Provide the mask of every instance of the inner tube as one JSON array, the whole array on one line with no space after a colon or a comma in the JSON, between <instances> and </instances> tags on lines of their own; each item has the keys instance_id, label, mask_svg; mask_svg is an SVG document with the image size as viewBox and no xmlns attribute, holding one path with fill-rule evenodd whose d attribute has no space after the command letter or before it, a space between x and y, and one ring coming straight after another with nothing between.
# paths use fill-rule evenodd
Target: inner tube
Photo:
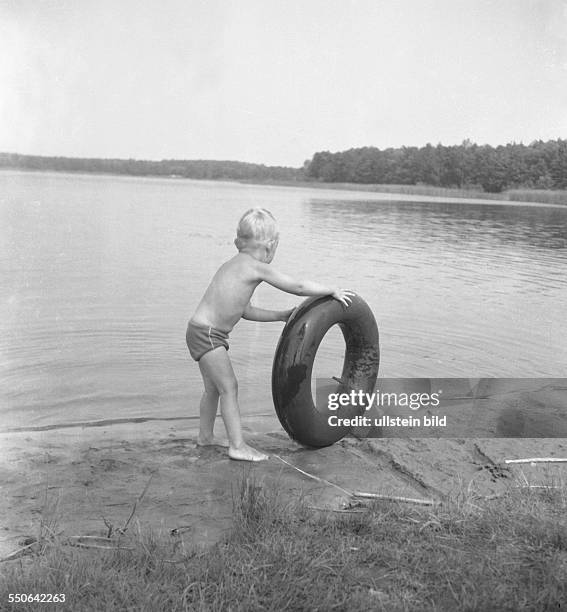
<instances>
[{"instance_id":1,"label":"inner tube","mask_svg":"<svg viewBox=\"0 0 567 612\"><path fill-rule=\"evenodd\" d=\"M341 329L346 345L343 367L340 379L325 387L325 400L329 393L349 393L353 390L371 394L375 387L379 365L379 334L375 318L368 304L359 295L353 295L351 304L347 307L330 296L307 298L294 312L285 325L277 346L272 369L272 395L277 415L281 424L290 437L301 444L312 447L322 447L331 445L349 433L350 426L331 426L328 421L330 415L335 414L341 418L351 418L364 413L364 407L348 405L330 412L326 401L314 402L311 390L312 369L317 350L324 336L333 325L337 324Z\"/></svg>"}]
</instances>

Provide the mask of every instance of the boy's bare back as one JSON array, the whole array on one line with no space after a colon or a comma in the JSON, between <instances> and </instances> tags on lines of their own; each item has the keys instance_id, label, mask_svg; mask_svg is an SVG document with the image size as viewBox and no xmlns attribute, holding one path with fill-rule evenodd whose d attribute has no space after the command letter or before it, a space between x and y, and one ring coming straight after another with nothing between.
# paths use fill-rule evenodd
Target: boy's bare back
<instances>
[{"instance_id":1,"label":"boy's bare back","mask_svg":"<svg viewBox=\"0 0 567 612\"><path fill-rule=\"evenodd\" d=\"M231 331L240 318L250 318L254 320L275 320L273 319L257 319L257 309L251 306L250 300L254 291L259 284L264 281L278 289L297 296L320 295L331 295L348 307L350 300L350 292L339 289L333 289L316 282L308 280L298 280L281 272L270 265L277 247L277 239L270 246L246 250L242 250L218 269L198 306L192 319L194 323L205 326L210 326L227 333Z\"/></svg>"},{"instance_id":2,"label":"boy's bare back","mask_svg":"<svg viewBox=\"0 0 567 612\"><path fill-rule=\"evenodd\" d=\"M195 323L216 328L225 332L229 333L242 316L249 302L254 291L262 279L258 273L257 260L245 253L239 253L226 262L218 269L199 304L192 319Z\"/></svg>"}]
</instances>

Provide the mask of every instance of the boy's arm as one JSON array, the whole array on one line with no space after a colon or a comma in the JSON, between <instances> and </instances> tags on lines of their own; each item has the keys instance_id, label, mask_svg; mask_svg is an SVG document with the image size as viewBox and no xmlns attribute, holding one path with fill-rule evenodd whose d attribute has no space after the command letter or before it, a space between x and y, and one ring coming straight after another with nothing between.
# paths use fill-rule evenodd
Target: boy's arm
<instances>
[{"instance_id":1,"label":"boy's arm","mask_svg":"<svg viewBox=\"0 0 567 612\"><path fill-rule=\"evenodd\" d=\"M354 293L340 289L334 289L316 282L307 280L297 280L290 276L282 273L268 264L259 261L258 268L258 272L259 280L264 281L273 286L288 293L300 296L319 296L330 295L348 307L351 300L350 296Z\"/></svg>"},{"instance_id":2,"label":"boy's arm","mask_svg":"<svg viewBox=\"0 0 567 612\"><path fill-rule=\"evenodd\" d=\"M262 309L254 306L249 302L243 311L242 318L248 320L262 322L282 321L286 322L294 309L291 309L283 311L278 311Z\"/></svg>"}]
</instances>

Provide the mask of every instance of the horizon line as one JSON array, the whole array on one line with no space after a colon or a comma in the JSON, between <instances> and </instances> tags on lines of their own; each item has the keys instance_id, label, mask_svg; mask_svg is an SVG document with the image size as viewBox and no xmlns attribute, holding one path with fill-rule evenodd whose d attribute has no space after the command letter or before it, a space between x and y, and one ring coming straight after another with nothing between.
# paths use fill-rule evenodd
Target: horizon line
<instances>
[{"instance_id":1,"label":"horizon line","mask_svg":"<svg viewBox=\"0 0 567 612\"><path fill-rule=\"evenodd\" d=\"M293 166L281 164L268 164L264 162L254 162L235 159L203 158L153 158L121 157L76 156L53 154L49 155L32 153L21 153L13 151L0 151L0 156L14 155L15 156L51 159L125 161L148 162L152 163L167 162L205 162L234 163L275 168L302 169L304 164ZM459 147L463 145L494 148L511 146L530 146L536 143L560 142L567 139L558 138L545 140L540 138L531 140L527 145L521 140L519 142L513 141L504 144L492 145L487 143L479 144L467 138L463 139L460 144L444 145L441 141L434 145L430 141L424 145L401 145L397 147L390 146L382 149L375 145L369 145L357 146L335 151L324 150L316 151L312 154L311 158L317 153L325 153L336 154L358 149L375 149L382 151L410 148L421 149L428 147Z\"/></svg>"}]
</instances>

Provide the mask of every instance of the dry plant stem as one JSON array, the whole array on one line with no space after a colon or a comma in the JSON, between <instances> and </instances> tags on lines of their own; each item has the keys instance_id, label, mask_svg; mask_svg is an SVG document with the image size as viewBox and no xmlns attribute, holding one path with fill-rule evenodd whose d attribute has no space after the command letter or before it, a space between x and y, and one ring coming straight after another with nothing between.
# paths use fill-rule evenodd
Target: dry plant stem
<instances>
[{"instance_id":1,"label":"dry plant stem","mask_svg":"<svg viewBox=\"0 0 567 612\"><path fill-rule=\"evenodd\" d=\"M80 535L74 536L67 536L67 540L71 542L81 542L82 540L86 540L92 542L92 543L97 542L104 544L109 544L108 538L102 536Z\"/></svg>"},{"instance_id":2,"label":"dry plant stem","mask_svg":"<svg viewBox=\"0 0 567 612\"><path fill-rule=\"evenodd\" d=\"M326 508L324 507L308 505L310 506L306 506L311 510L325 512L330 512L346 514L361 514L365 513L365 510L347 509Z\"/></svg>"},{"instance_id":3,"label":"dry plant stem","mask_svg":"<svg viewBox=\"0 0 567 612\"><path fill-rule=\"evenodd\" d=\"M140 495L137 499L134 504L130 515L124 526L123 526L120 531L123 535L125 533L131 521L135 514L137 507L138 503L140 503L145 495L148 489L152 479L155 473L152 473L145 487Z\"/></svg>"},{"instance_id":4,"label":"dry plant stem","mask_svg":"<svg viewBox=\"0 0 567 612\"><path fill-rule=\"evenodd\" d=\"M65 544L81 548L85 548L107 550L134 550L134 547L127 547L119 545L102 545L85 543L80 541L69 541L63 543Z\"/></svg>"},{"instance_id":5,"label":"dry plant stem","mask_svg":"<svg viewBox=\"0 0 567 612\"><path fill-rule=\"evenodd\" d=\"M561 489L565 488L559 485L518 485L514 488L524 489L528 488L547 489Z\"/></svg>"},{"instance_id":6,"label":"dry plant stem","mask_svg":"<svg viewBox=\"0 0 567 612\"><path fill-rule=\"evenodd\" d=\"M442 502L428 499L411 498L398 496L392 496L381 494L361 492L353 492L352 495L354 497L372 499L380 499L388 501L397 501L407 503L411 503L421 505L438 505Z\"/></svg>"},{"instance_id":7,"label":"dry plant stem","mask_svg":"<svg viewBox=\"0 0 567 612\"><path fill-rule=\"evenodd\" d=\"M334 487L350 497L354 497L376 499L380 499L388 501L400 501L408 503L413 503L423 505L435 505L440 503L433 500L409 498L403 497L391 496L375 493L355 492L349 491L331 482L307 472L299 468L277 455L272 455L287 465L306 476L324 484Z\"/></svg>"},{"instance_id":8,"label":"dry plant stem","mask_svg":"<svg viewBox=\"0 0 567 612\"><path fill-rule=\"evenodd\" d=\"M0 559L0 563L1 562L12 560L24 555L31 551L32 547L37 547L38 542L34 542L21 548Z\"/></svg>"},{"instance_id":9,"label":"dry plant stem","mask_svg":"<svg viewBox=\"0 0 567 612\"><path fill-rule=\"evenodd\" d=\"M90 548L106 550L134 550L134 547L127 547L111 543L107 538L98 536L69 536L58 543L64 545L68 545L83 548ZM30 552L33 552L40 542L36 541L11 553L5 557L1 558L0 562L13 560L25 555ZM92 542L85 542L82 540L91 540ZM95 542L103 543L103 545L93 543Z\"/></svg>"},{"instance_id":10,"label":"dry plant stem","mask_svg":"<svg viewBox=\"0 0 567 612\"><path fill-rule=\"evenodd\" d=\"M537 458L515 459L506 459L505 462L507 464L535 463L567 463L567 458L556 458L551 457L547 458Z\"/></svg>"},{"instance_id":11,"label":"dry plant stem","mask_svg":"<svg viewBox=\"0 0 567 612\"><path fill-rule=\"evenodd\" d=\"M529 486L530 483L527 477L522 468L520 468L521 476L525 484L525 486Z\"/></svg>"},{"instance_id":12,"label":"dry plant stem","mask_svg":"<svg viewBox=\"0 0 567 612\"><path fill-rule=\"evenodd\" d=\"M324 479L309 473L299 468L285 460L277 455L272 455L281 461L285 464L291 467L297 471L310 478L322 483L333 487L339 490L350 497L353 493L339 486Z\"/></svg>"}]
</instances>

